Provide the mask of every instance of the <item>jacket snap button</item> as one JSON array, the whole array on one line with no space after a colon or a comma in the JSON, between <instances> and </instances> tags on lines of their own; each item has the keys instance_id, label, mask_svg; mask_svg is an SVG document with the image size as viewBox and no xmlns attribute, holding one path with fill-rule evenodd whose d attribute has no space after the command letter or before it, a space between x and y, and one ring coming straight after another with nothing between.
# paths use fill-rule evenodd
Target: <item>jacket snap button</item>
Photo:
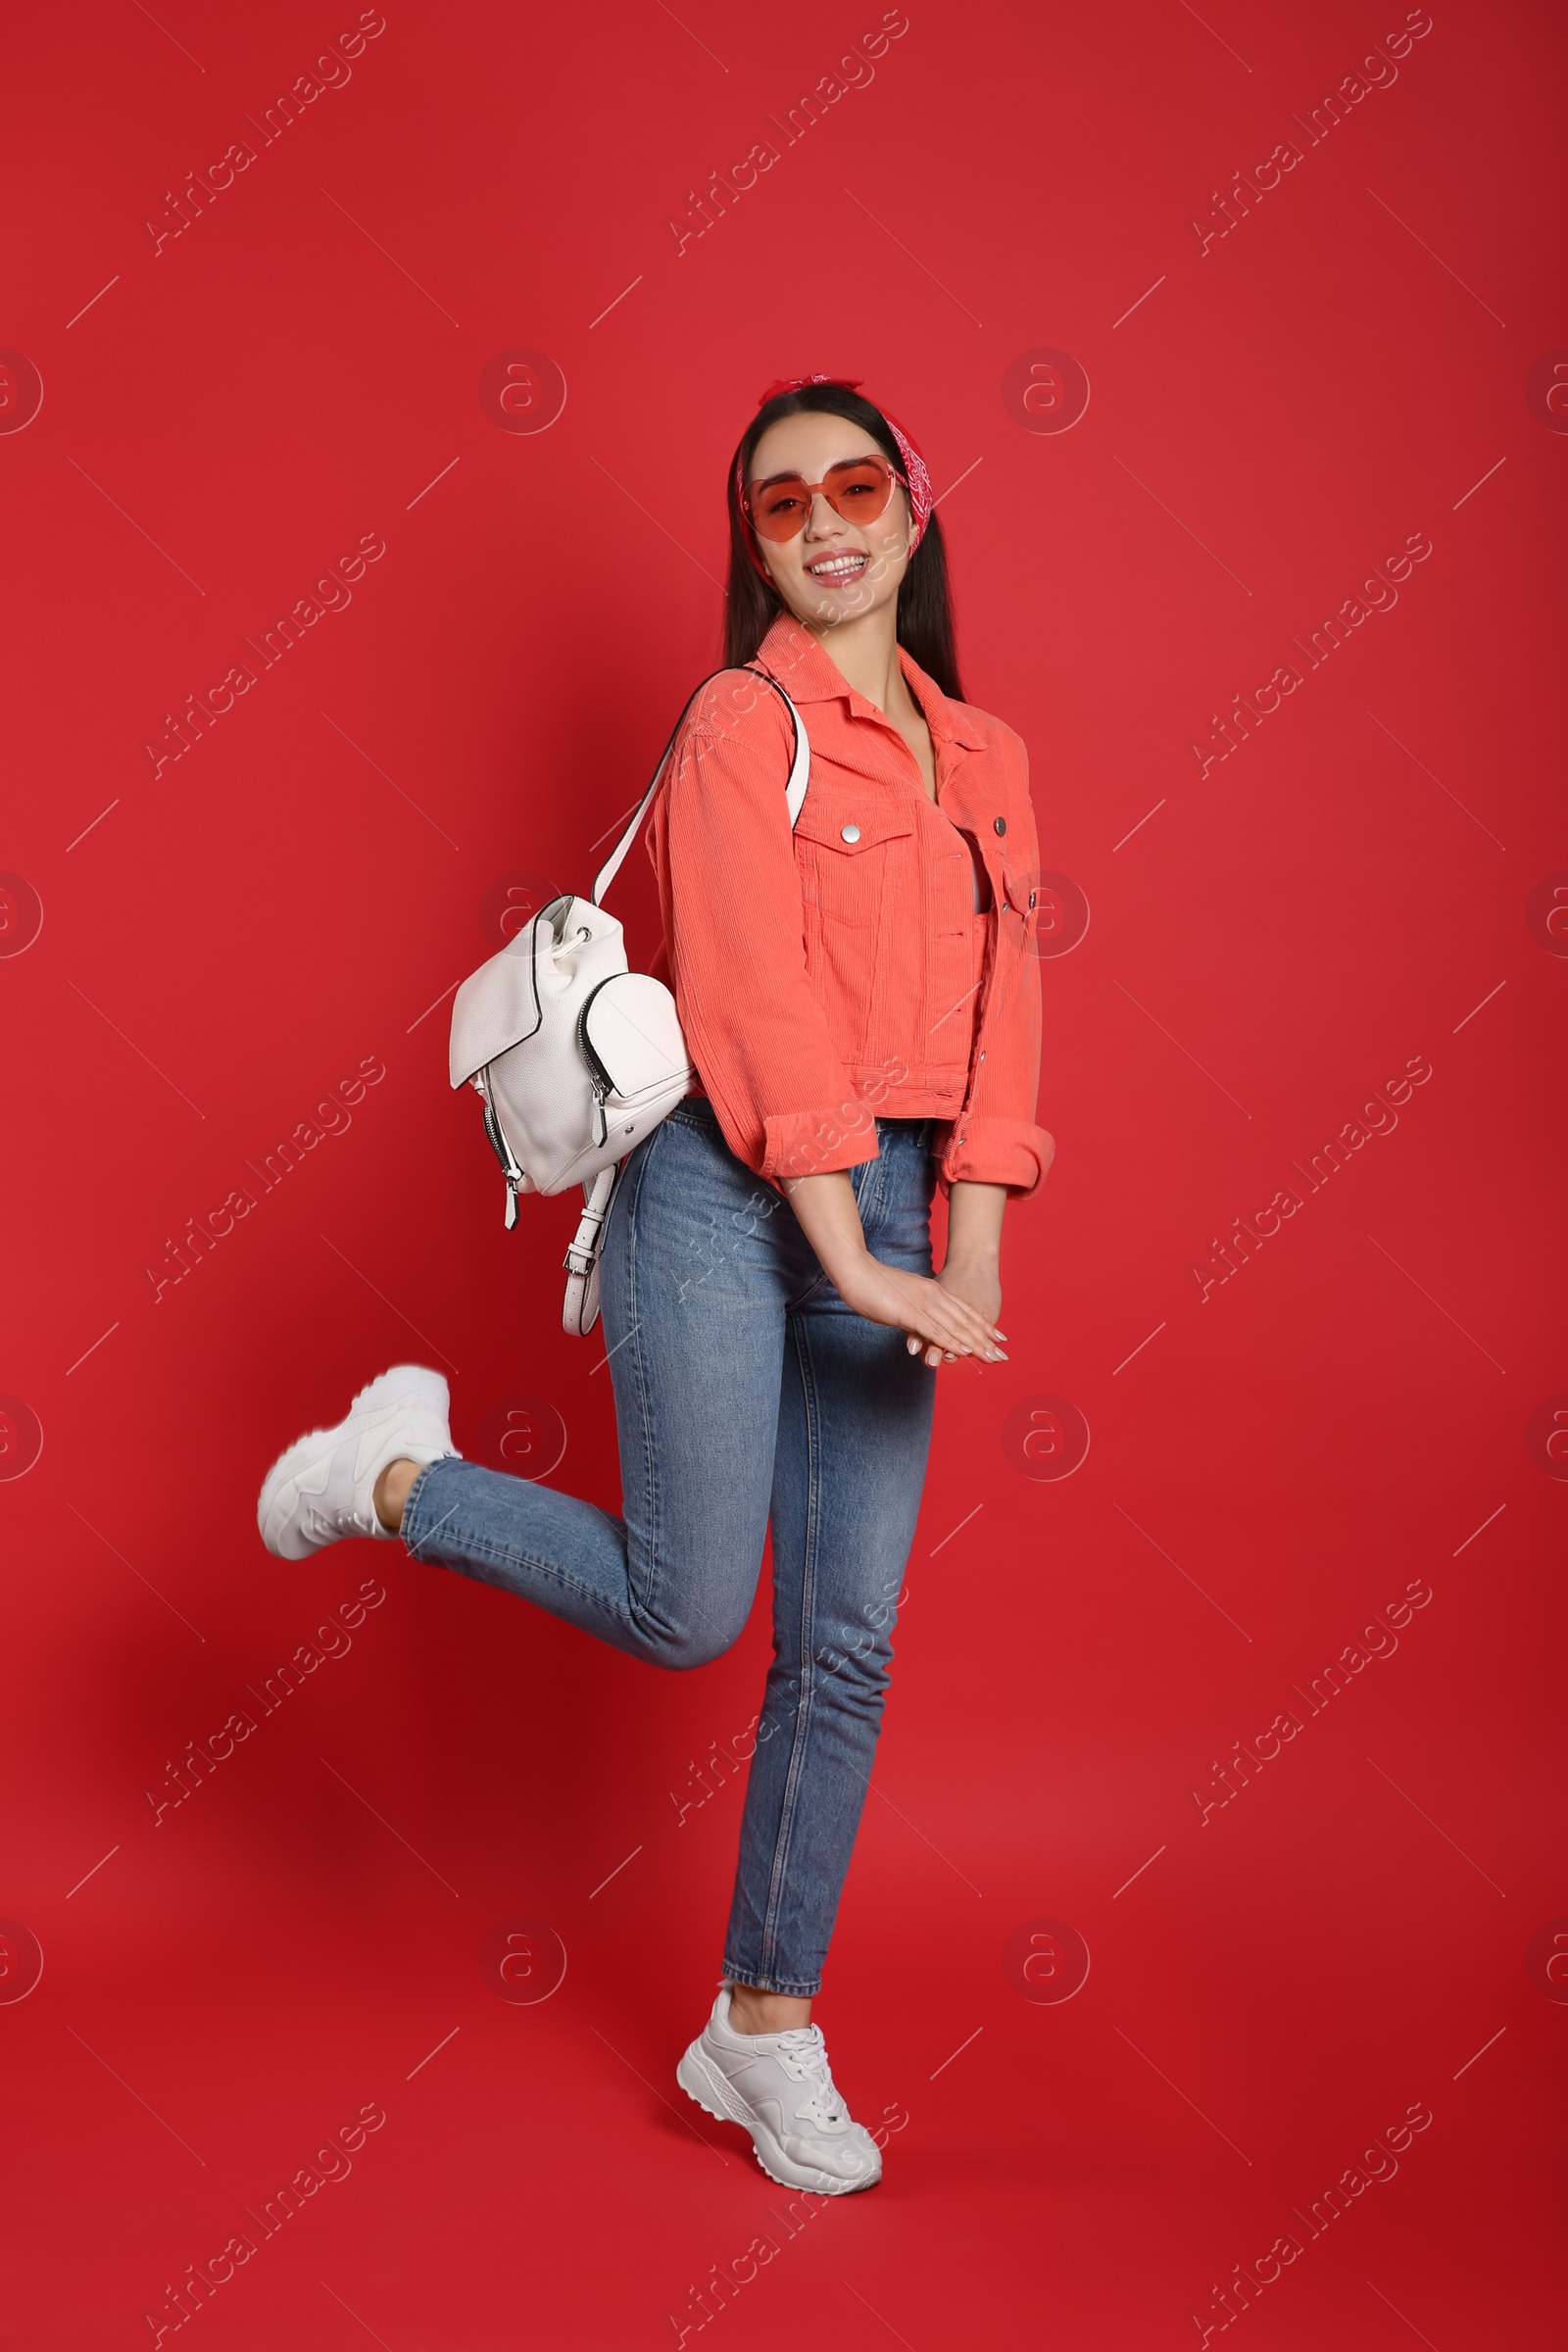
<instances>
[{"instance_id":1,"label":"jacket snap button","mask_svg":"<svg viewBox=\"0 0 1568 2352\"><path fill-rule=\"evenodd\" d=\"M842 827L841 838L847 843L857 842L860 837L860 828L857 825L852 823Z\"/></svg>"},{"instance_id":2,"label":"jacket snap button","mask_svg":"<svg viewBox=\"0 0 1568 2352\"><path fill-rule=\"evenodd\" d=\"M999 815L994 821L994 830L999 837L1006 833L1006 821L1004 817Z\"/></svg>"}]
</instances>

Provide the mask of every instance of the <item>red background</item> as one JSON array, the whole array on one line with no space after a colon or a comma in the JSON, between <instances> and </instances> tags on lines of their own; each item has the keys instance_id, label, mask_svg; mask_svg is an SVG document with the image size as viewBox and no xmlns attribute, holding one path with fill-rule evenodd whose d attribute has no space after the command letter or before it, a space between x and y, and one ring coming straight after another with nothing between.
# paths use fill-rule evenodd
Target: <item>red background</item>
<instances>
[{"instance_id":1,"label":"red background","mask_svg":"<svg viewBox=\"0 0 1568 2352\"><path fill-rule=\"evenodd\" d=\"M1526 1947L1567 1906L1553 1819L1563 1468L1527 1430L1559 1392L1561 948L1530 895L1567 862L1547 685L1560 653L1563 439L1537 370L1561 345L1561 21L1546 7L1444 5L1386 83L1313 145L1293 128L1402 11L917 6L875 69L680 255L664 220L824 74L879 11L397 6L334 89L158 252L144 226L356 14L168 4L32 13L9 33L4 341L41 374L42 410L0 444L10 533L4 834L7 900L5 1392L38 1418L42 1454L0 1493L7 1554L4 1912L42 1946L42 1981L0 2014L10 2103L11 2344L145 2344L143 2318L368 2101L387 2123L193 2321L207 2346L487 2351L695 2342L1152 2347L1193 2343L1212 2286L1293 2230L1304 2249L1228 2331L1254 2348L1562 2345L1549 2232L1566 2011ZM530 1204L512 1239L473 1103L447 1093L443 993L492 949L485 896L518 868L582 889L692 684L716 662L724 466L761 384L811 367L860 374L921 440L945 503L967 693L1027 740L1045 862L1086 895L1088 934L1044 964L1050 1185L1006 1221L1006 1370L946 1373L884 1742L819 2011L856 2111L893 2122L885 2185L784 2230L740 2135L688 2112L670 2070L710 2001L738 1824L738 1773L680 1819L692 1764L742 1736L759 1702L767 1598L732 1655L664 1679L495 1593L367 1545L291 1567L262 1552L253 1496L276 1450L393 1359L448 1365L464 1450L510 1396L544 1400L567 1435L555 1482L613 1508L618 1493L604 1352L558 1328L569 1201ZM1415 532L1433 553L1235 755L1200 777L1189 744ZM387 1597L310 1681L156 1826L146 1793L366 1578ZM143 1269L367 1057L387 1073L308 1159L157 1301ZM1414 1055L1431 1079L1222 1289L1188 1272ZM386 555L176 763L141 750L366 533ZM1433 1598L1228 1806L1200 1820L1192 1792L1415 1579ZM562 1937L567 1977L543 2006L504 2003L479 1974L485 1936L523 1916ZM520 347L561 368L566 407L540 434L501 430L480 373ZM1071 1401L1093 1441L1070 1478L1023 1476L1003 1425L1044 1396ZM1021 1998L1007 1939L1046 1917L1085 1938L1091 1974L1067 2002ZM1413 2102L1434 2122L1318 2238L1292 2221ZM1003 382L1041 348L1072 355L1092 395L1070 431L1035 430ZM1302 161L1205 252L1189 220L1289 137ZM780 2249L699 2334L687 2292L769 2230ZM619 897L636 958L652 952L642 854Z\"/></svg>"}]
</instances>

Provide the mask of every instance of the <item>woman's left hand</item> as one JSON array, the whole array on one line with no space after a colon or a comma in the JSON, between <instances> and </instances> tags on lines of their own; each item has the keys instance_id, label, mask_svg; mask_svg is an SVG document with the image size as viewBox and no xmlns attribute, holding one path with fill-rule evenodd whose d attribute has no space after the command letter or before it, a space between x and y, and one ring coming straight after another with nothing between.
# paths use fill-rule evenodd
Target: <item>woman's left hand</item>
<instances>
[{"instance_id":1,"label":"woman's left hand","mask_svg":"<svg viewBox=\"0 0 1568 2352\"><path fill-rule=\"evenodd\" d=\"M1002 1294L999 1270L995 1264L964 1261L955 1263L949 1260L934 1278L941 1287L975 1309L988 1323L995 1325L1000 1314ZM911 1354L923 1354L926 1365L931 1368L956 1360L953 1354L930 1345L922 1348L917 1337L906 1334L906 1349Z\"/></svg>"}]
</instances>

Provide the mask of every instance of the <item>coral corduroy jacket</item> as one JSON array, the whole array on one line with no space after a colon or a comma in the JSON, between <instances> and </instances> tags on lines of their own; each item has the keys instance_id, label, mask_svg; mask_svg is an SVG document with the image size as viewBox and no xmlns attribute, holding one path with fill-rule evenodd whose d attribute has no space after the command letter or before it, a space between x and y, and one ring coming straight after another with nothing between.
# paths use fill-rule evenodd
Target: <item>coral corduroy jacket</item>
<instances>
[{"instance_id":1,"label":"coral corduroy jacket","mask_svg":"<svg viewBox=\"0 0 1568 2352\"><path fill-rule=\"evenodd\" d=\"M785 794L792 746L789 713L771 689L734 669L714 678L686 716L646 835L659 885L665 944L656 969L669 980L695 1066L732 1152L765 1179L850 1167L877 1156L876 1116L935 1117L939 1180L998 1183L1019 1196L1034 1192L1052 1160L1053 1140L1035 1121L1041 1041L1041 982L1035 946L1040 873L1024 744L1003 721L946 696L901 646L900 666L930 726L938 792L931 800L909 747L887 716L851 687L818 639L782 613L755 657L795 703L810 743L810 785L792 838ZM991 908L978 913L968 834L991 882Z\"/></svg>"}]
</instances>

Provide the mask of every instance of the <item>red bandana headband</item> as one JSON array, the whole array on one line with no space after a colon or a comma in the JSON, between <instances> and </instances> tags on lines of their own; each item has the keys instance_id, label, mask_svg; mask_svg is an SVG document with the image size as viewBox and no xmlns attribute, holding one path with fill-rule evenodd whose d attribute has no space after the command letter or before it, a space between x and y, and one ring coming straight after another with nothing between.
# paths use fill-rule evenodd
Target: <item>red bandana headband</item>
<instances>
[{"instance_id":1,"label":"red bandana headband","mask_svg":"<svg viewBox=\"0 0 1568 2352\"><path fill-rule=\"evenodd\" d=\"M902 456L911 514L911 531L907 553L911 558L923 534L934 501L929 473L921 454L892 416L884 408L882 412ZM775 381L758 399L759 410L779 395L816 383L833 383L856 390L864 379L848 379L815 373ZM753 564L765 579L769 576L757 549L756 539L745 511L741 459L737 456L735 477L737 502L748 536Z\"/></svg>"}]
</instances>

